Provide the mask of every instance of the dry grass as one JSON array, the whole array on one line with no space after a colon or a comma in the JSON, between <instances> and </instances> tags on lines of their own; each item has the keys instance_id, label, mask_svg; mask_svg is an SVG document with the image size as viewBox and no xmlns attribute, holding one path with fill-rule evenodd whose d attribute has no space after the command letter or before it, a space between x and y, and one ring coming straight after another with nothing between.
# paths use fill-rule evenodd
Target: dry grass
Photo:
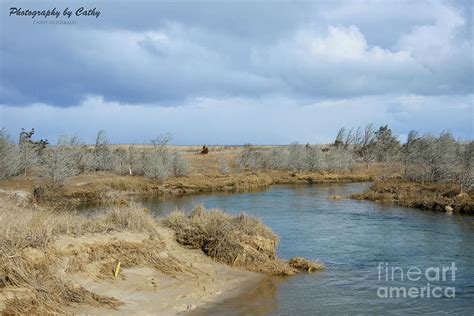
<instances>
[{"instance_id":1,"label":"dry grass","mask_svg":"<svg viewBox=\"0 0 474 316\"><path fill-rule=\"evenodd\" d=\"M310 274L312 271L323 270L325 266L321 263L308 260L302 257L293 257L288 261L289 265L299 270L301 270L308 271Z\"/></svg>"},{"instance_id":2,"label":"dry grass","mask_svg":"<svg viewBox=\"0 0 474 316\"><path fill-rule=\"evenodd\" d=\"M54 255L48 252L39 260L32 260L27 254L8 244L4 243L0 246L1 251L0 260L0 273L5 282L4 285L7 288L11 287L21 289L20 295L15 295L6 301L3 313L8 315L25 314L34 314L65 313L64 307L73 304L81 303L98 306L101 305L106 305L113 308L122 304L117 300L110 297L101 296L87 290L80 286L74 285L55 273L54 268L55 259Z\"/></svg>"},{"instance_id":3,"label":"dry grass","mask_svg":"<svg viewBox=\"0 0 474 316\"><path fill-rule=\"evenodd\" d=\"M193 270L165 251L166 246L159 234L158 224L143 207L135 205L112 209L95 214L83 215L72 212L58 212L32 206L19 205L14 200L2 199L0 209L0 292L6 296L0 301L4 314L66 314L75 304L84 304L114 308L122 304L117 299L98 295L76 284L70 275L83 275L88 278L111 278L118 261L125 268L149 266L169 275L194 274ZM291 275L300 270L315 270L320 264L304 261L307 266L291 264L276 257L278 237L258 219L246 215L232 216L217 210L207 211L198 206L189 216L177 211L163 221L176 232L176 238L181 244L201 250L209 256L222 263L272 275ZM126 231L136 239L127 240L111 238Z\"/></svg>"},{"instance_id":4,"label":"dry grass","mask_svg":"<svg viewBox=\"0 0 474 316\"><path fill-rule=\"evenodd\" d=\"M69 179L63 186L52 186L45 183L37 183L35 188L41 188L42 195L37 203L50 209L73 209L85 204L121 205L130 196L153 196L193 194L207 192L231 192L248 191L262 189L274 184L295 184L349 182L370 181L374 175L363 170L358 170L351 173L338 174L320 173L295 173L283 171L268 170L263 172L247 172L227 174L214 174L210 175L194 174L184 177L171 177L162 182L153 181L142 176L120 176L109 173L88 173ZM19 179L12 179L8 182L15 182L15 187L21 187ZM24 190L34 190L25 186ZM203 156L204 160L209 159Z\"/></svg>"},{"instance_id":5,"label":"dry grass","mask_svg":"<svg viewBox=\"0 0 474 316\"><path fill-rule=\"evenodd\" d=\"M0 215L0 286L3 292L15 293L4 302L5 307L2 313L9 314L35 314L66 313L66 307L75 304L82 303L92 305L106 305L112 307L117 307L121 303L114 298L100 296L70 282L58 270L58 265L61 259L61 255L52 245L52 240L61 235L72 235L77 236L89 233L102 233L114 231L129 231L146 232L152 236L156 236L154 220L140 208L136 207L121 209L116 209L87 218L73 213L60 213L40 209L24 208L11 201L3 200ZM166 265L158 259L154 259L157 251L149 248L158 244L157 236L145 243L147 247L136 245L110 244L105 248L97 248L95 254L104 256L108 250L110 260L125 259L125 266L134 264L130 258L135 257L136 263L140 265L144 261L150 264L160 265ZM127 249L127 256L122 259L121 253ZM121 246L127 247L121 250L116 250Z\"/></svg>"},{"instance_id":6,"label":"dry grass","mask_svg":"<svg viewBox=\"0 0 474 316\"><path fill-rule=\"evenodd\" d=\"M206 211L199 205L189 216L182 212L174 212L163 220L164 224L171 228L175 231L178 242L191 248L200 249L209 256L220 262L234 266L238 266L252 271L261 272L273 275L293 275L297 269L276 256L276 249L278 242L278 237L266 226L259 219L243 214L232 216L219 210Z\"/></svg>"},{"instance_id":7,"label":"dry grass","mask_svg":"<svg viewBox=\"0 0 474 316\"><path fill-rule=\"evenodd\" d=\"M163 181L153 181L142 176L118 175L107 172L91 172L67 179L62 185L51 185L41 178L32 174L28 176L23 175L6 180L0 182L0 190L20 190L32 193L35 188L40 188L42 194L37 203L50 209L72 209L88 203L114 205L120 200L129 196L151 196L191 194L205 192L232 191L246 191L264 188L274 184L316 183L369 181L382 174L393 174L397 170L387 170L386 167L374 164L368 169L362 166L354 166L351 171L345 171L340 173L312 172L303 172L299 173L277 170L264 170L256 172L239 172L239 168L235 164L235 159L241 151L243 147L235 146L209 146L210 152L206 155L198 154L202 146L171 146L173 150L178 150L189 162L192 172L186 177L170 177ZM223 160L228 167L228 171L222 174L221 170ZM271 149L273 146L258 146L262 149ZM121 147L129 145L112 145ZM151 149L151 145L143 147Z\"/></svg>"},{"instance_id":8,"label":"dry grass","mask_svg":"<svg viewBox=\"0 0 474 316\"><path fill-rule=\"evenodd\" d=\"M190 269L179 262L179 260L170 255L165 252L165 245L163 241L155 237L151 236L149 238L139 242L133 242L121 240L115 240L103 243L86 244L62 254L70 257L68 263L67 272L74 273L82 272L94 277L101 278L113 278L118 261L122 268L142 267L149 266L169 275L176 275L182 273L191 273Z\"/></svg>"},{"instance_id":9,"label":"dry grass","mask_svg":"<svg viewBox=\"0 0 474 316\"><path fill-rule=\"evenodd\" d=\"M386 203L391 203L407 207L418 208L444 212L451 208L455 213L465 213L470 214L474 213L474 192L465 192L461 193L459 186L453 183L425 183L425 184L407 181L403 181L398 179L387 179L389 180L376 181L372 187L365 192L351 195L351 197L357 199L362 199Z\"/></svg>"},{"instance_id":10,"label":"dry grass","mask_svg":"<svg viewBox=\"0 0 474 316\"><path fill-rule=\"evenodd\" d=\"M13 202L3 202L0 215L0 240L7 241L18 249L23 249L29 247L44 247L58 235L82 235L88 233L101 233L128 230L126 231L147 232L152 234L156 233L154 220L150 217L142 207L135 206L123 208L113 208L107 211L86 217L73 212L61 212L46 210L38 208L30 208L26 209L19 207Z\"/></svg>"}]
</instances>

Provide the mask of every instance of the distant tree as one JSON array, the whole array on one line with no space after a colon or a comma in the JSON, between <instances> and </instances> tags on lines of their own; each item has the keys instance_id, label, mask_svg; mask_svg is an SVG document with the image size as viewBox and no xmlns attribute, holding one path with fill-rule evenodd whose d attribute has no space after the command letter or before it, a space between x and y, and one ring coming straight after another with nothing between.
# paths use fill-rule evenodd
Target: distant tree
<instances>
[{"instance_id":1,"label":"distant tree","mask_svg":"<svg viewBox=\"0 0 474 316\"><path fill-rule=\"evenodd\" d=\"M178 152L175 151L170 153L171 156L170 163L171 174L176 177L181 176L185 176L189 174L189 166L187 160L182 157Z\"/></svg>"},{"instance_id":2,"label":"distant tree","mask_svg":"<svg viewBox=\"0 0 474 316\"><path fill-rule=\"evenodd\" d=\"M400 147L400 142L392 135L392 131L387 125L379 127L379 130L374 133L374 137L369 145L374 147L372 149L375 155L375 159L379 162L387 163L388 162L397 160Z\"/></svg>"},{"instance_id":3,"label":"distant tree","mask_svg":"<svg viewBox=\"0 0 474 316\"><path fill-rule=\"evenodd\" d=\"M305 153L305 162L306 168L310 171L320 171L324 169L325 169L325 159L324 154L318 146L310 146L306 148Z\"/></svg>"},{"instance_id":4,"label":"distant tree","mask_svg":"<svg viewBox=\"0 0 474 316\"><path fill-rule=\"evenodd\" d=\"M334 146L339 147L337 146L342 146L345 144L346 136L346 131L345 127L341 127L343 128L340 128L337 134L336 138L334 142Z\"/></svg>"},{"instance_id":5,"label":"distant tree","mask_svg":"<svg viewBox=\"0 0 474 316\"><path fill-rule=\"evenodd\" d=\"M366 165L367 169L370 165L370 163L374 161L375 157L375 153L373 143L374 138L375 134L375 130L372 124L368 124L364 130L361 134L358 146L358 153Z\"/></svg>"},{"instance_id":6,"label":"distant tree","mask_svg":"<svg viewBox=\"0 0 474 316\"><path fill-rule=\"evenodd\" d=\"M164 135L159 135L159 136L151 140L151 142L154 148L155 152L163 152L166 150L166 146L168 145L171 140L171 135L169 134L162 134Z\"/></svg>"},{"instance_id":7,"label":"distant tree","mask_svg":"<svg viewBox=\"0 0 474 316\"><path fill-rule=\"evenodd\" d=\"M349 169L353 163L353 155L351 151L343 146L337 146L339 147L334 147L329 150L326 154L326 170L332 172Z\"/></svg>"},{"instance_id":8,"label":"distant tree","mask_svg":"<svg viewBox=\"0 0 474 316\"><path fill-rule=\"evenodd\" d=\"M108 139L104 130L99 130L96 136L96 139L93 151L94 170L99 171L107 171L113 169L113 157L110 148Z\"/></svg>"},{"instance_id":9,"label":"distant tree","mask_svg":"<svg viewBox=\"0 0 474 316\"><path fill-rule=\"evenodd\" d=\"M265 164L265 158L263 153L256 148L250 144L246 144L242 150L240 155L237 160L237 163L242 170L254 170L252 171L258 170L264 168Z\"/></svg>"},{"instance_id":10,"label":"distant tree","mask_svg":"<svg viewBox=\"0 0 474 316\"><path fill-rule=\"evenodd\" d=\"M288 166L290 170L299 171L306 170L307 168L307 158L306 160L307 151L305 147L295 142L289 146Z\"/></svg>"},{"instance_id":11,"label":"distant tree","mask_svg":"<svg viewBox=\"0 0 474 316\"><path fill-rule=\"evenodd\" d=\"M170 173L167 167L167 164L162 155L155 151L147 157L146 162L144 168L144 175L149 178L156 180L163 180L170 176Z\"/></svg>"},{"instance_id":12,"label":"distant tree","mask_svg":"<svg viewBox=\"0 0 474 316\"><path fill-rule=\"evenodd\" d=\"M118 173L121 175L124 173L124 169L127 163L128 159L128 154L126 150L122 148L116 148L113 152L113 157L116 159L114 159L117 165L116 168Z\"/></svg>"},{"instance_id":13,"label":"distant tree","mask_svg":"<svg viewBox=\"0 0 474 316\"><path fill-rule=\"evenodd\" d=\"M77 150L79 149L76 144L76 140L65 137L60 137L57 146L44 151L44 153L41 157L41 161L45 177L46 176L52 183L59 183L70 177L79 173L80 171L77 166Z\"/></svg>"},{"instance_id":14,"label":"distant tree","mask_svg":"<svg viewBox=\"0 0 474 316\"><path fill-rule=\"evenodd\" d=\"M27 131L23 128L22 127L19 137L19 146L27 144L33 145L33 146L38 153L41 153L42 150L46 148L46 147L49 143L47 139L41 139L35 142L32 138L35 133L35 131L33 127L30 131Z\"/></svg>"},{"instance_id":15,"label":"distant tree","mask_svg":"<svg viewBox=\"0 0 474 316\"><path fill-rule=\"evenodd\" d=\"M420 137L418 132L414 130L411 130L408 135L407 140L405 144L403 144L401 151L402 155L403 171L404 176L408 176L409 170L415 160L414 157L416 156L417 146L417 141L418 143Z\"/></svg>"},{"instance_id":16,"label":"distant tree","mask_svg":"<svg viewBox=\"0 0 474 316\"><path fill-rule=\"evenodd\" d=\"M149 155L144 154L145 162L143 167L145 176L157 180L162 180L172 175L175 176L186 176L189 172L188 162L177 152L170 150L168 144L172 138L168 133L151 140L153 146L153 150Z\"/></svg>"},{"instance_id":17,"label":"distant tree","mask_svg":"<svg viewBox=\"0 0 474 316\"><path fill-rule=\"evenodd\" d=\"M466 144L459 144L457 154L458 160L457 167L455 171L455 178L460 186L462 192L466 190L472 190L474 187L474 141L470 141Z\"/></svg>"},{"instance_id":18,"label":"distant tree","mask_svg":"<svg viewBox=\"0 0 474 316\"><path fill-rule=\"evenodd\" d=\"M29 131L27 131L22 127L19 137L19 144L20 162L22 171L26 175L27 171L37 163L39 158L43 151L49 143L47 140L41 139L38 141L33 141L33 136L35 133L34 127Z\"/></svg>"},{"instance_id":19,"label":"distant tree","mask_svg":"<svg viewBox=\"0 0 474 316\"><path fill-rule=\"evenodd\" d=\"M0 179L5 179L18 174L22 167L20 157L19 149L12 141L5 129L0 129Z\"/></svg>"}]
</instances>

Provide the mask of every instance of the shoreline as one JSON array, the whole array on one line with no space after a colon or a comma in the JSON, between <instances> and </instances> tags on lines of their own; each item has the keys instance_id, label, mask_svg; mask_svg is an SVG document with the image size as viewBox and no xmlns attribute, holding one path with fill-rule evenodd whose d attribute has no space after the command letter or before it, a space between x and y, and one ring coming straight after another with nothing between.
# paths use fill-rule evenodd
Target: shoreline
<instances>
[{"instance_id":1,"label":"shoreline","mask_svg":"<svg viewBox=\"0 0 474 316\"><path fill-rule=\"evenodd\" d=\"M235 193L262 190L274 185L370 182L374 182L370 188L363 192L353 194L347 198L363 200L433 211L439 211L456 214L474 214L474 197L472 192L459 193L459 186L452 183L422 183L400 180L395 173L382 180L378 179L380 175L380 169L360 170L338 173L319 173L303 172L299 173L284 171L271 170L260 172L248 172L225 174L213 174L205 175L197 173L184 177L171 177L161 182L153 181L142 176L117 175L109 173L99 172L84 174L67 180L63 185L51 186L40 178L25 177L21 176L4 181L0 181L0 195L14 195L26 201L31 201L43 207L50 209L79 209L89 206L118 206L127 205L130 199L139 198L145 199L172 196L177 196L223 192ZM39 196L34 194L39 190Z\"/></svg>"},{"instance_id":2,"label":"shoreline","mask_svg":"<svg viewBox=\"0 0 474 316\"><path fill-rule=\"evenodd\" d=\"M120 176L108 173L90 173L71 178L62 185L52 186L38 178L17 177L0 182L0 193L7 194L16 191L25 198L29 198L39 205L52 209L74 209L88 204L99 205L123 205L128 203L127 199L131 197L143 197L178 196L182 195L219 192L242 192L263 189L275 184L303 184L326 183L368 182L373 180L376 174L373 170L370 174L362 172L330 173L295 173L284 171L267 171L265 172L247 172L222 175L218 174L205 175L201 174L194 174L184 177L172 177L160 182L153 181L141 176Z\"/></svg>"},{"instance_id":3,"label":"shoreline","mask_svg":"<svg viewBox=\"0 0 474 316\"><path fill-rule=\"evenodd\" d=\"M197 309L206 308L241 295L250 289L256 287L266 276L262 274L228 266L213 260L200 251L185 248L172 239L172 233L168 232L164 228L160 228L160 232L166 244L168 255L172 256L188 267L193 269L191 273L181 273L176 276L172 277L150 268L144 267L127 268L121 271L122 278L118 280L75 280L87 289L99 294L116 298L124 304L115 309L82 305L71 309L72 313L80 315L102 314L113 315L127 315L140 313L140 315L175 315L179 314L186 315Z\"/></svg>"},{"instance_id":4,"label":"shoreline","mask_svg":"<svg viewBox=\"0 0 474 316\"><path fill-rule=\"evenodd\" d=\"M230 221L222 227L216 227L216 234L228 233L223 229L233 223L243 227L235 226L235 234L222 237L232 242L228 249L218 248L236 259L229 262L206 252L198 247L184 246L178 237L178 231L161 220L154 219L147 210L138 205L117 207L91 217L65 212L51 211L19 199L0 197L0 222L5 229L0 231L0 310L7 314L45 314L49 313L89 315L93 314L126 315L139 313L143 315L173 315L219 304L252 291L259 286L260 282L271 275L290 275L308 268L296 266L275 256L267 256L276 251L276 245L270 238L277 238L272 231L258 220L239 216L233 217L222 212L199 210L196 216L203 220ZM215 239L214 234L202 237L206 244ZM242 261L242 250L251 261ZM270 249L263 246L272 244Z\"/></svg>"},{"instance_id":5,"label":"shoreline","mask_svg":"<svg viewBox=\"0 0 474 316\"><path fill-rule=\"evenodd\" d=\"M429 211L444 212L448 214L457 214L474 215L474 197L473 192L461 192L458 186L452 183L418 183L396 179L378 180L367 190L363 192L352 194L350 198L358 200L366 200L380 203L389 204Z\"/></svg>"}]
</instances>

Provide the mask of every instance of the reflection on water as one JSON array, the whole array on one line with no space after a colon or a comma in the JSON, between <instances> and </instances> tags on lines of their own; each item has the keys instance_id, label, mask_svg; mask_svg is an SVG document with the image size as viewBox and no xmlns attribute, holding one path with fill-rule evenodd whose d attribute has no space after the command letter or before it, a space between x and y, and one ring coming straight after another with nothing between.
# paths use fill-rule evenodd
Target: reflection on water
<instances>
[{"instance_id":1,"label":"reflection on water","mask_svg":"<svg viewBox=\"0 0 474 316\"><path fill-rule=\"evenodd\" d=\"M241 296L200 310L194 313L221 315L226 314L245 315L256 314L300 315L353 313L366 314L394 312L399 314L414 313L447 313L470 314L474 311L474 229L471 216L449 216L445 214L384 205L370 202L345 199L336 202L329 197L333 195L345 196L364 190L368 184L350 184L299 185L295 186L274 186L265 191L233 194L196 195L146 201L147 207L157 215L163 215L176 208L190 210L197 204L202 204L207 208L220 208L232 214L244 212L258 216L280 236L279 257L286 258L299 255L325 262L328 269L319 273L299 275L279 281L270 278L252 291L248 291ZM379 280L377 267L381 262L407 270L411 267L423 268L448 266L454 261L458 268L455 281L432 282L431 286L455 287L457 298L380 298L376 291L381 287L426 287L426 278L416 282L397 279L393 281Z\"/></svg>"},{"instance_id":2,"label":"reflection on water","mask_svg":"<svg viewBox=\"0 0 474 316\"><path fill-rule=\"evenodd\" d=\"M270 313L275 310L277 307L276 293L278 284L284 280L283 278L271 277L263 279L256 287L248 290L244 290L242 294L236 297L231 298L217 304L212 304L203 308L199 308L190 312L186 313L186 315L199 316L210 315L265 315Z\"/></svg>"}]
</instances>

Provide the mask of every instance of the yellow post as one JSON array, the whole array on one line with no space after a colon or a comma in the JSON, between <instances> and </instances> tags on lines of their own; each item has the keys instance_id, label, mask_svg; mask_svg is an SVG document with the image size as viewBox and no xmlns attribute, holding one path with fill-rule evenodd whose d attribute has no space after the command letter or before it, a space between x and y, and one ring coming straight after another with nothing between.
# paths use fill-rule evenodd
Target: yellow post
<instances>
[{"instance_id":1,"label":"yellow post","mask_svg":"<svg viewBox=\"0 0 474 316\"><path fill-rule=\"evenodd\" d=\"M116 267L115 271L114 276L117 277L120 270L121 262L119 261Z\"/></svg>"}]
</instances>

